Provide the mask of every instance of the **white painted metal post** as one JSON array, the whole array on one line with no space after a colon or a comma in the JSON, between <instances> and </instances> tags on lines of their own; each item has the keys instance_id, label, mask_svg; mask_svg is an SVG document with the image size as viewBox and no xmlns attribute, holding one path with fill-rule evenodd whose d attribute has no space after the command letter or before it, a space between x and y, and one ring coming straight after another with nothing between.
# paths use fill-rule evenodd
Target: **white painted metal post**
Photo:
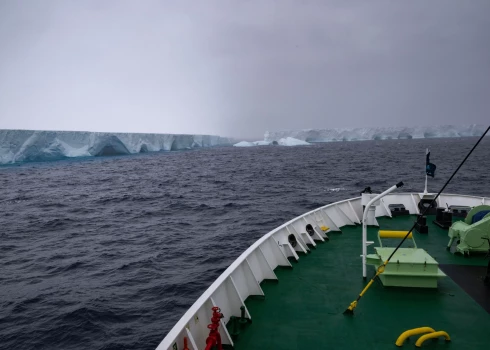
<instances>
[{"instance_id":1,"label":"white painted metal post","mask_svg":"<svg viewBox=\"0 0 490 350\"><path fill-rule=\"evenodd\" d=\"M425 183L424 194L425 194L429 193L427 191L427 178L428 178L426 170L428 169L425 169L425 174L426 172L425 179ZM426 158L428 153L429 152L428 148L426 148Z\"/></svg>"},{"instance_id":2,"label":"white painted metal post","mask_svg":"<svg viewBox=\"0 0 490 350\"><path fill-rule=\"evenodd\" d=\"M369 201L365 208L363 215L362 226L363 224L362 231L362 256L363 274L363 278L366 279L367 272L366 271L366 266L367 244L367 226L366 222L367 218L367 214L370 206L378 200L400 187L403 186L403 182L399 182L399 183L389 188L389 189L378 195Z\"/></svg>"}]
</instances>

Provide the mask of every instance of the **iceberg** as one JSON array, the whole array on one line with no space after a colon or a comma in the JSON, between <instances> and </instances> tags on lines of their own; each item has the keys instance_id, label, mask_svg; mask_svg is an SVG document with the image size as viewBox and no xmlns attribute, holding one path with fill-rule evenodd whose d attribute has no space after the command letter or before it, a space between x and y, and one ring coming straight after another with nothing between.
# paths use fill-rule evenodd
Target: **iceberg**
<instances>
[{"instance_id":1,"label":"iceberg","mask_svg":"<svg viewBox=\"0 0 490 350\"><path fill-rule=\"evenodd\" d=\"M242 147L265 146L272 145L289 146L310 145L310 143L297 139L290 137L285 137L287 138L282 138L277 141L265 141L267 140L248 142L250 141L242 141L233 145L235 147Z\"/></svg>"},{"instance_id":2,"label":"iceberg","mask_svg":"<svg viewBox=\"0 0 490 350\"><path fill-rule=\"evenodd\" d=\"M306 145L310 145L310 143L291 137L285 137L287 138L283 138L279 139L278 144L282 146L295 146Z\"/></svg>"},{"instance_id":3,"label":"iceberg","mask_svg":"<svg viewBox=\"0 0 490 350\"><path fill-rule=\"evenodd\" d=\"M367 140L407 139L426 138L457 137L481 136L486 128L485 126L473 124L460 126L450 125L445 125L425 127L421 126L415 127L384 127L362 128L343 128L321 129L311 129L284 131L267 131L264 136L265 140L271 142L275 141L279 143L281 139L290 137L308 142L356 141Z\"/></svg>"},{"instance_id":4,"label":"iceberg","mask_svg":"<svg viewBox=\"0 0 490 350\"><path fill-rule=\"evenodd\" d=\"M236 147L247 147L260 146L264 146L271 145L272 142L262 140L260 141L255 141L251 142L247 141L242 141L237 143L232 146Z\"/></svg>"},{"instance_id":5,"label":"iceberg","mask_svg":"<svg viewBox=\"0 0 490 350\"><path fill-rule=\"evenodd\" d=\"M9 164L21 162L58 160L63 158L119 155L161 151L171 151L218 146L229 146L233 142L228 138L211 135L150 134L134 133L81 132L77 131L45 131L23 130L0 130L0 164Z\"/></svg>"},{"instance_id":6,"label":"iceberg","mask_svg":"<svg viewBox=\"0 0 490 350\"><path fill-rule=\"evenodd\" d=\"M251 147L256 146L256 143L254 142L243 141L239 142L233 145L235 147Z\"/></svg>"},{"instance_id":7,"label":"iceberg","mask_svg":"<svg viewBox=\"0 0 490 350\"><path fill-rule=\"evenodd\" d=\"M263 141L255 141L254 144L258 146L264 146L271 145L271 142L262 140Z\"/></svg>"}]
</instances>

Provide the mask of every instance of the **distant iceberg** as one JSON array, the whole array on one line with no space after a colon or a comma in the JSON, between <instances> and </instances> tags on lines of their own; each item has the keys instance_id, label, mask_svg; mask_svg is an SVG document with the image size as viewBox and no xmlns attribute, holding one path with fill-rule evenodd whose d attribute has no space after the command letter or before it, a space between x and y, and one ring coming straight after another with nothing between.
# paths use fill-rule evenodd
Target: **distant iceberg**
<instances>
[{"instance_id":1,"label":"distant iceberg","mask_svg":"<svg viewBox=\"0 0 490 350\"><path fill-rule=\"evenodd\" d=\"M251 141L253 142L246 141L242 141L237 143L232 146L236 147L247 147L260 146L264 146L271 145L272 142L262 140L260 141Z\"/></svg>"},{"instance_id":2,"label":"distant iceberg","mask_svg":"<svg viewBox=\"0 0 490 350\"><path fill-rule=\"evenodd\" d=\"M258 146L262 146L271 145L271 142L262 140L263 141L255 141L254 144Z\"/></svg>"},{"instance_id":3,"label":"distant iceberg","mask_svg":"<svg viewBox=\"0 0 490 350\"><path fill-rule=\"evenodd\" d=\"M310 143L297 139L290 137L285 137L287 138L282 138L277 141L255 141L251 142L247 141L242 141L233 145L235 147L246 147L261 146L272 145L289 146L310 145Z\"/></svg>"},{"instance_id":4,"label":"distant iceberg","mask_svg":"<svg viewBox=\"0 0 490 350\"><path fill-rule=\"evenodd\" d=\"M0 164L7 164L21 162L56 160L65 158L132 154L159 151L168 151L192 149L196 148L229 145L233 144L230 139L218 136L206 135L151 134L129 133L112 133L64 131L4 130L0 130Z\"/></svg>"},{"instance_id":5,"label":"distant iceberg","mask_svg":"<svg viewBox=\"0 0 490 350\"><path fill-rule=\"evenodd\" d=\"M264 136L265 140L271 142L280 140L284 138L290 137L308 142L356 141L361 140L376 140L399 139L433 138L448 137L458 137L481 136L486 128L485 126L473 124L462 126L446 125L426 127L388 127L366 128L346 128L324 129L309 129L293 131L267 131Z\"/></svg>"},{"instance_id":6,"label":"distant iceberg","mask_svg":"<svg viewBox=\"0 0 490 350\"><path fill-rule=\"evenodd\" d=\"M242 141L240 142L239 142L233 145L235 147L252 147L258 145L254 142Z\"/></svg>"},{"instance_id":7,"label":"distant iceberg","mask_svg":"<svg viewBox=\"0 0 490 350\"><path fill-rule=\"evenodd\" d=\"M282 146L296 146L305 145L309 145L311 144L302 140L291 137L287 137L279 139L278 144Z\"/></svg>"}]
</instances>

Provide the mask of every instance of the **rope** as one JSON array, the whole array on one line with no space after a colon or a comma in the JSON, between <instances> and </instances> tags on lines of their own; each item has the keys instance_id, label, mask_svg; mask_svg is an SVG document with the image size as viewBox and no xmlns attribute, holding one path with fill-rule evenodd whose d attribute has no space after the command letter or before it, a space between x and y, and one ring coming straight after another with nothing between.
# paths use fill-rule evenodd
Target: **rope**
<instances>
[{"instance_id":1,"label":"rope","mask_svg":"<svg viewBox=\"0 0 490 350\"><path fill-rule=\"evenodd\" d=\"M396 252L414 229L417 223L417 220L412 227L405 236L388 258L382 265L378 267L376 274L364 288L359 295L355 301L353 301L345 311L344 314L352 314L358 302L361 298L367 291L377 277L384 271L386 266L389 262ZM482 140L490 129L490 125L477 142L463 160L458 167L437 194L429 205L425 209L420 216L424 216L429 209L437 199L453 178L478 145Z\"/></svg>"}]
</instances>

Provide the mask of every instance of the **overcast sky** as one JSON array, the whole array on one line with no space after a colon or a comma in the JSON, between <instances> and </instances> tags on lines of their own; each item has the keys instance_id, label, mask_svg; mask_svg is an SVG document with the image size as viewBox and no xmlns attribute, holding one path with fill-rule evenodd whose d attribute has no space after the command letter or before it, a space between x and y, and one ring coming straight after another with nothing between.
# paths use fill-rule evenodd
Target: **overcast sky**
<instances>
[{"instance_id":1,"label":"overcast sky","mask_svg":"<svg viewBox=\"0 0 490 350\"><path fill-rule=\"evenodd\" d=\"M490 0L349 1L345 0L145 0L44 1L0 0L0 128L178 133L208 133L228 136L261 138L266 130L368 126L488 123L490 119Z\"/></svg>"}]
</instances>

